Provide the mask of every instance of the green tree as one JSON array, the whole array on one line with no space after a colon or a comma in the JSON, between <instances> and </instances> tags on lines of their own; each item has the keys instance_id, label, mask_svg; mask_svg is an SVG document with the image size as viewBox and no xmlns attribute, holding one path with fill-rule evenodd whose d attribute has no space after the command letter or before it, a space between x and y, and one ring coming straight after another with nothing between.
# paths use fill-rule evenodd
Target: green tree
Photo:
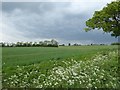
<instances>
[{"instance_id":1,"label":"green tree","mask_svg":"<svg viewBox=\"0 0 120 90\"><path fill-rule=\"evenodd\" d=\"M118 0L113 2L112 1L109 5L108 3L107 6L103 8L103 9L99 11L95 11L95 12L92 18L86 21L86 25L88 27L84 29L87 31L89 31L93 29L101 29L105 32L111 33L111 36L115 36L116 37L120 36L120 1Z\"/></svg>"}]
</instances>

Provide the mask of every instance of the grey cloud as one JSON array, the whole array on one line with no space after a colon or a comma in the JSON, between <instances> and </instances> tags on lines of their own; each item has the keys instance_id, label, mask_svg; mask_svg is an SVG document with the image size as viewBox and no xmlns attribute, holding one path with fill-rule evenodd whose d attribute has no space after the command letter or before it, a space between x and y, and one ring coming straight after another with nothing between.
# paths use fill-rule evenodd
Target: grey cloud
<instances>
[{"instance_id":1,"label":"grey cloud","mask_svg":"<svg viewBox=\"0 0 120 90\"><path fill-rule=\"evenodd\" d=\"M59 8L66 7L68 4L69 6L69 3L57 2L51 3L53 2L3 2L2 5L2 10L6 12L10 12L9 13L11 12L16 8L24 10L30 12L30 13L33 12L42 14L48 11L52 11L53 9L57 8L61 7Z\"/></svg>"},{"instance_id":2,"label":"grey cloud","mask_svg":"<svg viewBox=\"0 0 120 90\"><path fill-rule=\"evenodd\" d=\"M26 38L30 40L39 39L53 39L51 38L58 39L62 44L62 42L66 43L71 42L78 42L87 43L85 42L92 43L108 43L113 42L118 40L110 36L110 34L103 34L103 32L95 31L91 31L86 33L84 30L85 26L85 21L91 17L91 15L94 11L93 9L91 10L80 13L77 10L75 13L74 8L71 12L70 9L70 3L53 3L49 2L35 3L17 3L13 2L15 3L3 3L3 9L2 9L4 14L3 15L5 14L5 17L9 19L7 21L14 24L14 29L15 27L16 31L22 32L21 36ZM13 33L13 35L15 34L17 33ZM76 13L77 12L79 13Z\"/></svg>"}]
</instances>

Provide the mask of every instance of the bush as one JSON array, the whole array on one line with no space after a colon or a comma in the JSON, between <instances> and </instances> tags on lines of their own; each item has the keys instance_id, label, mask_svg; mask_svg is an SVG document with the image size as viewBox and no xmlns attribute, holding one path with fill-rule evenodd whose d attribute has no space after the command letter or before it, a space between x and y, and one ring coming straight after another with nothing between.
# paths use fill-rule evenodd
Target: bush
<instances>
[{"instance_id":1,"label":"bush","mask_svg":"<svg viewBox=\"0 0 120 90\"><path fill-rule=\"evenodd\" d=\"M120 45L120 42L114 42L116 43L111 43L111 45Z\"/></svg>"}]
</instances>

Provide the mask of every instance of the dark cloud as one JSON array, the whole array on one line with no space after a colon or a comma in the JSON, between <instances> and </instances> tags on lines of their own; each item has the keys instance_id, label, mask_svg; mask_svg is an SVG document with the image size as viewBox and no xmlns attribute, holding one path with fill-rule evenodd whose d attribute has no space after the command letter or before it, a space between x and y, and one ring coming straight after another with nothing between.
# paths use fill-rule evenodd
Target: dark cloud
<instances>
[{"instance_id":1,"label":"dark cloud","mask_svg":"<svg viewBox=\"0 0 120 90\"><path fill-rule=\"evenodd\" d=\"M42 2L38 3L34 2L30 3L31 2L21 3L23 2L15 3L17 2L12 3L8 2L6 3L4 2L2 7L4 18L7 18L7 20L4 20L3 18L4 23L6 26L5 30L9 29L9 31L7 32L3 31L5 41L9 41L9 38L5 37L7 36L11 36L11 38L15 38L19 41L24 39L25 40L33 40L33 41L37 39L37 40L46 39L56 39L60 41L60 43L67 43L69 42L74 43L76 42L85 44L86 43L109 43L117 41L118 40L110 36L110 34L103 34L103 32L101 31L96 31L98 30L87 32L87 34L84 30L85 26L85 21L89 19L92 15L95 10L94 7L85 9L84 8L88 6L79 6L79 4L72 4L71 6L71 3L63 3ZM17 37L12 37L11 32L14 34L12 35ZM12 27L11 29L7 28L8 27ZM20 33L22 34L18 34L18 32ZM100 7L99 5L98 9ZM22 37L22 39L19 38Z\"/></svg>"}]
</instances>

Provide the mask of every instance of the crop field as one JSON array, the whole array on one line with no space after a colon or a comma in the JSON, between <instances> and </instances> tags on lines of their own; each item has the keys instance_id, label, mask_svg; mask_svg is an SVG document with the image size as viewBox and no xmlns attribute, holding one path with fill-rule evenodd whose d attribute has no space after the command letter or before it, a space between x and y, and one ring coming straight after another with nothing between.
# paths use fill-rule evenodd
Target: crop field
<instances>
[{"instance_id":1,"label":"crop field","mask_svg":"<svg viewBox=\"0 0 120 90\"><path fill-rule=\"evenodd\" d=\"M111 88L118 88L120 83L119 81L118 70L119 65L118 62L118 46L113 45L113 46L109 45L110 46L106 45L102 46L67 46L51 47L6 47L2 48L2 63L3 69L2 74L3 72L3 78L2 83L3 81L3 87L6 88L10 87L13 88L17 87L28 88L61 88Z\"/></svg>"}]
</instances>

